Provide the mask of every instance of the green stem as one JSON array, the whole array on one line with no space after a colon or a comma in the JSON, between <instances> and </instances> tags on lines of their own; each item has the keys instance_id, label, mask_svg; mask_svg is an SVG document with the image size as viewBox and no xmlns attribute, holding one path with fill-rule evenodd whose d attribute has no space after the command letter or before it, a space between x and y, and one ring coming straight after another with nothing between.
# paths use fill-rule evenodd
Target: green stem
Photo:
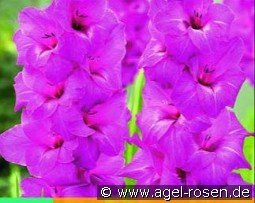
<instances>
[{"instance_id":1,"label":"green stem","mask_svg":"<svg viewBox=\"0 0 255 203\"><path fill-rule=\"evenodd\" d=\"M137 113L141 110L142 98L142 91L145 81L143 69L142 68L139 72L133 85L131 85L128 89L128 96L129 94L128 103L128 107L131 112L131 119L129 123L129 130L130 136L132 136L136 133L139 133L139 129L136 123L137 118L136 120ZM128 144L127 143L126 150L126 163L128 163L131 161L134 154L136 150L136 147L132 145Z\"/></svg>"},{"instance_id":2,"label":"green stem","mask_svg":"<svg viewBox=\"0 0 255 203\"><path fill-rule=\"evenodd\" d=\"M9 178L10 186L10 193L11 197L20 197L21 192L20 191L19 182L20 184L20 178L21 176L19 167L16 165L10 165L10 168L11 174Z\"/></svg>"}]
</instances>

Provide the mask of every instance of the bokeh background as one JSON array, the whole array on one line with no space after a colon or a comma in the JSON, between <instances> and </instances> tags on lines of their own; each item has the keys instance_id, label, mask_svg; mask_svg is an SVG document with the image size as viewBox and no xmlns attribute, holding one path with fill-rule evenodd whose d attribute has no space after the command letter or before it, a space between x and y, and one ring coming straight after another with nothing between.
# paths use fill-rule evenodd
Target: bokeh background
<instances>
[{"instance_id":1,"label":"bokeh background","mask_svg":"<svg viewBox=\"0 0 255 203\"><path fill-rule=\"evenodd\" d=\"M42 7L48 4L51 0L0 0L0 133L6 130L16 124L20 122L20 113L13 110L15 101L15 95L13 85L14 77L20 69L20 67L16 66L16 51L15 46L12 41L13 34L18 27L17 21L18 13L21 9L27 6L31 6ZM25 168L8 163L0 157L0 197L16 197L20 195L19 183L22 178L28 175ZM235 107L235 111L240 121L249 132L254 132L254 89L247 81L243 86L239 94ZM245 170L241 169L236 172L241 173L242 177L247 181L254 184L254 137L248 137L245 142L244 147L245 156L252 165L252 170ZM133 103L133 113L136 113L139 109L141 105L139 105L139 98L134 98L140 91L142 80L140 76L136 79L136 83L130 88L129 86L129 96L133 98L129 99L129 108ZM133 119L130 124L130 132L132 133L137 130ZM128 160L132 159L132 153L130 154L126 154Z\"/></svg>"}]
</instances>

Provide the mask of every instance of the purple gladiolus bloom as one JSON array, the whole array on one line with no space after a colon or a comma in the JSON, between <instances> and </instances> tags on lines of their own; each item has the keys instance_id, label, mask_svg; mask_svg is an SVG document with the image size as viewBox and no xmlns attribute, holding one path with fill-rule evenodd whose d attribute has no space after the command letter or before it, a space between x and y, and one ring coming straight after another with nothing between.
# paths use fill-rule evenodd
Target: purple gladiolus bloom
<instances>
[{"instance_id":1,"label":"purple gladiolus bloom","mask_svg":"<svg viewBox=\"0 0 255 203\"><path fill-rule=\"evenodd\" d=\"M58 20L62 27L68 31L72 31L77 33L84 34L84 36L91 36L93 33L93 29L99 25L101 21L105 21L104 19L109 13L106 4L106 0L97 0L93 1L89 0L55 0L53 3L53 7L52 12L53 16ZM107 25L110 25L109 21Z\"/></svg>"},{"instance_id":2,"label":"purple gladiolus bloom","mask_svg":"<svg viewBox=\"0 0 255 203\"><path fill-rule=\"evenodd\" d=\"M137 180L138 184L143 185L181 185L186 184L190 185L194 184L194 179L191 175L187 174L184 167L188 164L188 160L195 151L195 147L192 134L186 131L182 130L178 130L173 133L169 136L166 136L158 142L154 142L154 144L148 144L143 141L139 144L141 148L134 157L131 163L125 167L123 171L123 175L133 179Z\"/></svg>"},{"instance_id":3,"label":"purple gladiolus bloom","mask_svg":"<svg viewBox=\"0 0 255 203\"><path fill-rule=\"evenodd\" d=\"M83 58L86 53L87 40L80 37L71 33L64 32L64 30L56 20L54 20L52 15L50 11L52 10L52 6L51 6L43 10L39 10L34 8L29 8L25 9L21 12L19 17L20 29L16 33L14 37L18 52L18 65L24 65L43 66L55 58L55 55L59 55L63 58L76 62L80 62Z\"/></svg>"},{"instance_id":4,"label":"purple gladiolus bloom","mask_svg":"<svg viewBox=\"0 0 255 203\"><path fill-rule=\"evenodd\" d=\"M40 10L33 8L27 8L22 11L19 16L19 22L22 28L15 34L14 40L16 43L19 54L18 55L18 64L23 65L29 63L40 64L44 65L47 61L50 56L56 48L58 44L58 36L60 35L57 23L51 19L48 13L48 8L44 10Z\"/></svg>"},{"instance_id":5,"label":"purple gladiolus bloom","mask_svg":"<svg viewBox=\"0 0 255 203\"><path fill-rule=\"evenodd\" d=\"M124 142L127 138L128 132L127 123L130 118L129 112L125 106L125 100L126 100L124 92L120 92L115 94L109 98L105 100L100 100L100 98L95 98L91 97L89 103L85 100L76 106L68 107L63 106L59 108L59 110L53 117L54 122L58 132L59 131L64 128L66 132L70 133L76 136L83 137L88 137L90 136L97 141L100 151L106 154L110 155L114 155L119 154L122 149L123 151Z\"/></svg>"},{"instance_id":6,"label":"purple gladiolus bloom","mask_svg":"<svg viewBox=\"0 0 255 203\"><path fill-rule=\"evenodd\" d=\"M154 1L154 4L158 4L158 11L159 12L155 13L155 9L150 12L155 16L151 19L155 27L169 38L169 41L173 41L177 40L182 37L186 44L190 41L194 44L193 45L199 49L209 48L213 47L215 43L221 38L227 38L228 30L230 25L234 18L234 16L230 9L226 6L222 4L217 4L210 0L195 0L191 1L187 0L179 1L169 1L166 3L162 3L162 0ZM159 7L164 6L164 9Z\"/></svg>"},{"instance_id":7,"label":"purple gladiolus bloom","mask_svg":"<svg viewBox=\"0 0 255 203\"><path fill-rule=\"evenodd\" d=\"M91 38L91 45L88 50L87 56L86 57L81 65L81 68L88 72L90 76L95 82L96 84L100 84L103 88L109 88L117 90L121 88L122 83L121 78L121 61L124 57L125 53L125 45L126 41L124 37L125 32L123 24L118 24L114 23L109 29L104 29L100 27L96 29L94 34Z\"/></svg>"},{"instance_id":8,"label":"purple gladiolus bloom","mask_svg":"<svg viewBox=\"0 0 255 203\"><path fill-rule=\"evenodd\" d=\"M55 179L55 175L60 176L60 174L54 173L40 179L36 178L27 178L22 181L21 186L23 193L23 197L78 197L95 197L97 193L97 185L101 184L116 185L120 185L124 183L124 179L120 176L120 172L124 166L124 161L122 156L111 157L101 154L98 158L96 162L96 166L89 170L84 169L86 168L78 167L74 170L67 172L72 172L73 177L72 178L73 184L66 184L66 178L58 182L53 182L49 180ZM63 175L67 173L63 171L58 171L63 173L61 174ZM75 179L78 182L74 182Z\"/></svg>"},{"instance_id":9,"label":"purple gladiolus bloom","mask_svg":"<svg viewBox=\"0 0 255 203\"><path fill-rule=\"evenodd\" d=\"M180 76L185 66L185 62L196 53L196 49L189 43L183 42L183 37L181 36L176 37L174 41L160 32L154 27L150 23L150 30L152 37L150 41L145 48L143 53L139 62L139 66L145 69L145 74L148 79L156 82L160 84L166 90L171 91L176 82Z\"/></svg>"},{"instance_id":10,"label":"purple gladiolus bloom","mask_svg":"<svg viewBox=\"0 0 255 203\"><path fill-rule=\"evenodd\" d=\"M32 72L28 72L24 71L18 74L15 80L15 90L17 95L15 109L19 111L22 107L26 109L27 114L32 115L36 118L42 118L51 116L56 110L60 105L69 105L75 100L79 100L79 89L80 85L78 83L74 83L71 77L66 81L55 84L50 84L47 79L45 79L44 75L37 71L32 70Z\"/></svg>"},{"instance_id":11,"label":"purple gladiolus bloom","mask_svg":"<svg viewBox=\"0 0 255 203\"><path fill-rule=\"evenodd\" d=\"M250 168L249 163L245 159L243 152L243 143L245 138L248 134L238 121L234 113L230 112L224 109L221 114L214 120L212 125L209 129L205 131L200 134L194 135L194 139L196 143L197 150L190 158L189 162L186 166L188 171L195 177L196 184L201 184L205 185L212 184L219 185L228 183L228 178L231 174L234 169L243 168Z\"/></svg>"},{"instance_id":12,"label":"purple gladiolus bloom","mask_svg":"<svg viewBox=\"0 0 255 203\"><path fill-rule=\"evenodd\" d=\"M168 137L180 130L186 129L191 132L200 132L204 130L210 126L210 120L206 117L201 116L193 119L194 120L187 120L173 103L168 92L163 89L155 82L147 81L143 94L144 101L143 105L143 109L138 118L138 124L142 132L143 136L143 142L149 144L156 142L162 139L166 136Z\"/></svg>"},{"instance_id":13,"label":"purple gladiolus bloom","mask_svg":"<svg viewBox=\"0 0 255 203\"><path fill-rule=\"evenodd\" d=\"M243 52L243 44L240 39L234 38L228 44L221 43L221 46L212 51L204 50L201 54L191 58L189 63L176 83L173 89L172 96L171 96L174 103L185 117L190 118L205 114L211 117L216 117L220 112L223 109L227 106L233 107L238 92L244 80L244 74L240 69L239 64L241 60Z\"/></svg>"},{"instance_id":14,"label":"purple gladiolus bloom","mask_svg":"<svg viewBox=\"0 0 255 203\"><path fill-rule=\"evenodd\" d=\"M1 153L8 161L22 165L27 166L30 173L35 176L39 177L45 174L54 169L57 164L62 164L71 163L74 159L72 153L73 151L78 145L77 139L74 137L66 137L51 130L51 120L44 120L40 121L31 122L27 124L19 125L5 132L1 137L0 141L1 149ZM17 149L16 146L20 146ZM12 148L15 147L15 150Z\"/></svg>"}]
</instances>

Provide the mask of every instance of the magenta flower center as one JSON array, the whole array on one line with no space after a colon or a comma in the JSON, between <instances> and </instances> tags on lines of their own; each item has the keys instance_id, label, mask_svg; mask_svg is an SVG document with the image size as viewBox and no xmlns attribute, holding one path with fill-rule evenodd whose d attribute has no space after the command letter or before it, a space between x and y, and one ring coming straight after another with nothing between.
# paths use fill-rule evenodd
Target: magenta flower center
<instances>
[{"instance_id":1,"label":"magenta flower center","mask_svg":"<svg viewBox=\"0 0 255 203\"><path fill-rule=\"evenodd\" d=\"M212 142L211 139L211 135L209 134L207 134L204 141L203 141L201 149L208 152L212 152L216 151L219 145L219 142L214 142L216 141Z\"/></svg>"},{"instance_id":2,"label":"magenta flower center","mask_svg":"<svg viewBox=\"0 0 255 203\"><path fill-rule=\"evenodd\" d=\"M82 168L78 168L77 173L77 175L78 179L79 179L84 182L87 183L91 183L95 185L97 185L101 180L99 176L95 174L90 174L87 170Z\"/></svg>"},{"instance_id":3,"label":"magenta flower center","mask_svg":"<svg viewBox=\"0 0 255 203\"><path fill-rule=\"evenodd\" d=\"M169 117L172 119L177 120L180 116L181 115L179 111L176 107L171 105L171 108L169 108Z\"/></svg>"},{"instance_id":4,"label":"magenta flower center","mask_svg":"<svg viewBox=\"0 0 255 203\"><path fill-rule=\"evenodd\" d=\"M84 112L83 115L83 120L86 125L92 129L98 132L101 132L99 126L95 125L93 121L90 116L91 116L96 113L90 112Z\"/></svg>"},{"instance_id":5,"label":"magenta flower center","mask_svg":"<svg viewBox=\"0 0 255 203\"><path fill-rule=\"evenodd\" d=\"M202 18L202 14L197 13L199 12L194 11L194 15L190 17L190 26L194 29L198 30L203 28Z\"/></svg>"},{"instance_id":6,"label":"magenta flower center","mask_svg":"<svg viewBox=\"0 0 255 203\"><path fill-rule=\"evenodd\" d=\"M64 87L60 86L62 87L58 87L56 91L57 92L55 92L53 97L56 99L59 99L63 96L64 92Z\"/></svg>"},{"instance_id":7,"label":"magenta flower center","mask_svg":"<svg viewBox=\"0 0 255 203\"><path fill-rule=\"evenodd\" d=\"M171 105L168 105L166 109L162 110L164 111L164 114L163 119L178 120L181 115L179 111L175 106L170 104Z\"/></svg>"},{"instance_id":8,"label":"magenta flower center","mask_svg":"<svg viewBox=\"0 0 255 203\"><path fill-rule=\"evenodd\" d=\"M89 119L89 113L85 112L83 115L83 119L84 123L88 126L91 126L92 124Z\"/></svg>"},{"instance_id":9,"label":"magenta flower center","mask_svg":"<svg viewBox=\"0 0 255 203\"><path fill-rule=\"evenodd\" d=\"M54 33L49 33L51 34L44 34L44 36L42 38L48 41L46 41L46 47L47 45L46 49L52 50L53 49L57 46L58 42L56 37Z\"/></svg>"},{"instance_id":10,"label":"magenta flower center","mask_svg":"<svg viewBox=\"0 0 255 203\"><path fill-rule=\"evenodd\" d=\"M213 82L213 74L215 70L214 69L210 69L208 66L204 66L206 67L202 68L198 75L198 81L201 85L206 86L211 86L211 85Z\"/></svg>"},{"instance_id":11,"label":"magenta flower center","mask_svg":"<svg viewBox=\"0 0 255 203\"><path fill-rule=\"evenodd\" d=\"M74 30L81 32L86 34L88 31L89 27L85 21L85 20L87 17L86 15L80 14L78 10L77 10L74 15L72 19L71 25Z\"/></svg>"},{"instance_id":12,"label":"magenta flower center","mask_svg":"<svg viewBox=\"0 0 255 203\"><path fill-rule=\"evenodd\" d=\"M186 183L187 174L186 171L183 170L179 168L176 168L176 173L178 178L182 183Z\"/></svg>"},{"instance_id":13,"label":"magenta flower center","mask_svg":"<svg viewBox=\"0 0 255 203\"><path fill-rule=\"evenodd\" d=\"M57 135L54 137L53 148L56 149L61 148L64 142L63 138L59 135Z\"/></svg>"},{"instance_id":14,"label":"magenta flower center","mask_svg":"<svg viewBox=\"0 0 255 203\"><path fill-rule=\"evenodd\" d=\"M88 181L89 177L89 173L83 168L79 167L77 170L77 175L78 179L84 182L90 182Z\"/></svg>"},{"instance_id":15,"label":"magenta flower center","mask_svg":"<svg viewBox=\"0 0 255 203\"><path fill-rule=\"evenodd\" d=\"M204 147L203 150L205 151L212 152L216 151L217 147L217 145L215 144L211 144L209 145Z\"/></svg>"},{"instance_id":16,"label":"magenta flower center","mask_svg":"<svg viewBox=\"0 0 255 203\"><path fill-rule=\"evenodd\" d=\"M94 57L90 56L89 58L88 56L89 62L88 67L88 71L90 75L93 79L93 77L98 77L104 80L108 80L107 79L104 75L104 73L102 69L102 67L100 67L99 57L98 59L98 57Z\"/></svg>"}]
</instances>

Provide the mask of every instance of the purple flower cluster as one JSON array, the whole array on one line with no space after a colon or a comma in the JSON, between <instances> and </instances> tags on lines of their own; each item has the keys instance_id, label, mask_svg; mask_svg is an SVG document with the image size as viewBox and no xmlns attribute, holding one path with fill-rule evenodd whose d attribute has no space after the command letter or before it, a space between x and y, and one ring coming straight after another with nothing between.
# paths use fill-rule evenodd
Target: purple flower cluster
<instances>
[{"instance_id":1,"label":"purple flower cluster","mask_svg":"<svg viewBox=\"0 0 255 203\"><path fill-rule=\"evenodd\" d=\"M121 61L125 54L125 30L124 26L107 6L107 2L103 0L55 0L50 6L42 10L27 8L21 12L19 18L20 28L15 35L14 39L18 50L18 64L24 67L15 79L16 103L15 110L22 110L22 119L20 124L5 132L0 137L0 153L8 161L27 167L31 177L22 181L21 186L25 196L63 197L68 196L95 196L97 184L124 184L124 179L119 174L124 165L123 153L124 149L124 141L128 135L127 123L130 118L126 105L126 94L122 87L121 72Z\"/></svg>"},{"instance_id":2,"label":"purple flower cluster","mask_svg":"<svg viewBox=\"0 0 255 203\"><path fill-rule=\"evenodd\" d=\"M254 62L253 26L253 13L249 9L253 1L225 1L221 4L208 0L54 0L50 6L44 9L26 8L19 15L20 28L16 33L14 39L18 52L18 64L24 68L15 78L16 101L15 110L22 110L21 124L15 126L0 136L0 153L7 161L27 167L31 177L23 180L21 186L24 197L87 197L96 195L96 186L101 184L114 185L124 184L124 177L136 179L137 184L202 185L227 185L244 183L239 175L232 171L241 168L251 168L243 154L243 142L248 133L239 122L232 110L238 93L246 77L250 77ZM126 93L123 87L131 84L138 69L143 67L146 81L143 93L143 107L137 118L137 123L141 131L141 138L136 135L129 139L128 123L130 114L126 106ZM139 148L131 163L126 166L123 155L126 141L136 144Z\"/></svg>"},{"instance_id":3,"label":"purple flower cluster","mask_svg":"<svg viewBox=\"0 0 255 203\"><path fill-rule=\"evenodd\" d=\"M138 116L138 124L141 130L142 138L134 137L129 141L138 145L140 149L131 163L123 170L123 174L128 177L137 180L137 184L145 185L149 184L190 185L217 185L238 184L242 182L241 176L232 172L238 168L251 168L243 154L243 141L248 134L238 121L234 113L231 109L234 105L238 92L245 79L245 75L239 63L243 60L244 44L239 34L235 35L231 26L235 18L233 11L227 5L215 3L211 0L183 0L179 1L169 0L151 0L149 13L151 39L142 55L140 63L145 71L146 82L143 94L143 110Z\"/></svg>"}]
</instances>

